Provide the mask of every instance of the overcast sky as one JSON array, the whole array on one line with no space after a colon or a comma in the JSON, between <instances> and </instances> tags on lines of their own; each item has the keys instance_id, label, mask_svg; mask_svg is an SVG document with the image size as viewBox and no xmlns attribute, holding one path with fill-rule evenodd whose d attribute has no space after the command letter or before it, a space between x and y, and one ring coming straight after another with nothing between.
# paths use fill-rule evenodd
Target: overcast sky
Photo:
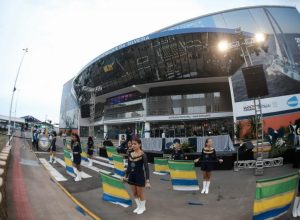
<instances>
[{"instance_id":1,"label":"overcast sky","mask_svg":"<svg viewBox=\"0 0 300 220\"><path fill-rule=\"evenodd\" d=\"M148 34L165 27L198 16L233 8L254 5L287 5L296 6L300 12L300 0L294 0L229 0L120 0L0 0L0 115L9 115L9 108L13 87L17 72L23 53L22 48L29 48L22 65L16 87L13 108L13 117L16 106L16 116L19 117L27 115L31 115L41 120L49 119L55 122L59 122L60 103L63 84L78 73L92 59L115 46L128 41Z\"/></svg>"}]
</instances>

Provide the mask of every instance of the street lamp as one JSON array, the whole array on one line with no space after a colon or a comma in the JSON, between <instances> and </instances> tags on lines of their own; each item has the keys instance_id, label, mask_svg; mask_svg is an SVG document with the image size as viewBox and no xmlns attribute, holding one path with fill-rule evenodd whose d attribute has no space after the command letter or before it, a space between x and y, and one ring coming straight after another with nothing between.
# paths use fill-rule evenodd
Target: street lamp
<instances>
[{"instance_id":1,"label":"street lamp","mask_svg":"<svg viewBox=\"0 0 300 220\"><path fill-rule=\"evenodd\" d=\"M9 117L8 128L8 132L9 140L8 142L10 146L11 127L11 119L12 107L14 94L16 90L16 85L18 77L20 72L21 66L23 62L25 55L28 51L28 48L21 49L25 52L23 52L23 55L19 65L15 81L12 94L10 106Z\"/></svg>"}]
</instances>

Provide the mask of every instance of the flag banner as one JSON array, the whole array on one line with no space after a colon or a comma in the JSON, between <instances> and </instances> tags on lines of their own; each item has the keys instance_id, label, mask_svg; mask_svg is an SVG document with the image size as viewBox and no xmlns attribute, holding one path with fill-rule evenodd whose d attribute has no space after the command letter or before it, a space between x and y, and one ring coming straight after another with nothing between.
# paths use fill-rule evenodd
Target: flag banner
<instances>
[{"instance_id":1,"label":"flag banner","mask_svg":"<svg viewBox=\"0 0 300 220\"><path fill-rule=\"evenodd\" d=\"M253 220L257 220L272 219L276 218L286 213L289 209L294 198L298 180L298 173L294 173L285 176L274 178L258 180L256 182L256 191L254 203L253 208Z\"/></svg>"},{"instance_id":2,"label":"flag banner","mask_svg":"<svg viewBox=\"0 0 300 220\"><path fill-rule=\"evenodd\" d=\"M107 155L109 159L109 161L112 161L113 160L112 155L114 154L118 154L116 147L112 146L106 146Z\"/></svg>"},{"instance_id":3,"label":"flag banner","mask_svg":"<svg viewBox=\"0 0 300 220\"><path fill-rule=\"evenodd\" d=\"M132 205L132 202L130 198L129 194L126 189L123 182L119 179L108 174L103 174L105 173L100 172L101 180L102 180L103 194L102 199L109 202L126 207Z\"/></svg>"},{"instance_id":4,"label":"flag banner","mask_svg":"<svg viewBox=\"0 0 300 220\"><path fill-rule=\"evenodd\" d=\"M168 161L170 173L172 185L174 190L190 191L199 190L199 186L197 177L195 169L194 162L192 161L178 161L170 160Z\"/></svg>"},{"instance_id":5,"label":"flag banner","mask_svg":"<svg viewBox=\"0 0 300 220\"><path fill-rule=\"evenodd\" d=\"M82 147L81 159L86 162L90 162L89 161L87 154L87 148L86 147Z\"/></svg>"},{"instance_id":6,"label":"flag banner","mask_svg":"<svg viewBox=\"0 0 300 220\"><path fill-rule=\"evenodd\" d=\"M71 155L72 153L66 150L64 150L64 157L66 168L66 172L73 177L76 177L73 167L72 158L71 160Z\"/></svg>"},{"instance_id":7,"label":"flag banner","mask_svg":"<svg viewBox=\"0 0 300 220\"><path fill-rule=\"evenodd\" d=\"M85 147L84 149L83 147L81 155L81 159L86 162L89 162L88 156L87 155Z\"/></svg>"},{"instance_id":8,"label":"flag banner","mask_svg":"<svg viewBox=\"0 0 300 220\"><path fill-rule=\"evenodd\" d=\"M125 169L124 160L123 156L115 154L112 155L113 159L114 170L115 174L116 174L122 177L126 176L125 175Z\"/></svg>"},{"instance_id":9,"label":"flag banner","mask_svg":"<svg viewBox=\"0 0 300 220\"><path fill-rule=\"evenodd\" d=\"M165 175L169 173L168 159L155 157L154 160L154 172L152 173L160 175Z\"/></svg>"},{"instance_id":10,"label":"flag banner","mask_svg":"<svg viewBox=\"0 0 300 220\"><path fill-rule=\"evenodd\" d=\"M70 140L66 140L66 148L67 150L71 150L71 141Z\"/></svg>"}]
</instances>

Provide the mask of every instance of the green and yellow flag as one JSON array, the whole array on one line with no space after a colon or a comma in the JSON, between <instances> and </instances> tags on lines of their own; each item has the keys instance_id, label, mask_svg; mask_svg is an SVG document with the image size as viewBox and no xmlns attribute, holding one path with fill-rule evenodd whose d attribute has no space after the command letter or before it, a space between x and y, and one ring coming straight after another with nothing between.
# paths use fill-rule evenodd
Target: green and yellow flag
<instances>
[{"instance_id":1,"label":"green and yellow flag","mask_svg":"<svg viewBox=\"0 0 300 220\"><path fill-rule=\"evenodd\" d=\"M126 189L123 182L119 179L108 174L105 174L100 172L100 174L102 182L103 190L103 194L102 199L109 202L120 205L124 207L127 207L133 204L130 198L129 194Z\"/></svg>"},{"instance_id":2,"label":"green and yellow flag","mask_svg":"<svg viewBox=\"0 0 300 220\"><path fill-rule=\"evenodd\" d=\"M71 157L71 152L70 152L66 150L64 150L64 159L66 167L66 172L73 177L75 177L76 176L73 168L73 165Z\"/></svg>"},{"instance_id":3,"label":"green and yellow flag","mask_svg":"<svg viewBox=\"0 0 300 220\"><path fill-rule=\"evenodd\" d=\"M124 158L120 155L114 154L112 155L113 159L114 170L115 174L116 174L122 177L126 176L125 175L125 171Z\"/></svg>"},{"instance_id":4,"label":"green and yellow flag","mask_svg":"<svg viewBox=\"0 0 300 220\"><path fill-rule=\"evenodd\" d=\"M106 146L107 155L109 159L110 162L114 161L113 160L112 155L114 154L118 154L116 147L112 146Z\"/></svg>"},{"instance_id":5,"label":"green and yellow flag","mask_svg":"<svg viewBox=\"0 0 300 220\"><path fill-rule=\"evenodd\" d=\"M154 172L152 173L157 174L161 175L169 173L168 159L155 157L154 160Z\"/></svg>"},{"instance_id":6,"label":"green and yellow flag","mask_svg":"<svg viewBox=\"0 0 300 220\"><path fill-rule=\"evenodd\" d=\"M255 199L253 207L253 213L254 211L253 220L273 219L282 215L288 211L294 198L296 188L298 180L298 173L294 173L285 176L274 178L258 180L256 182L256 190Z\"/></svg>"},{"instance_id":7,"label":"green and yellow flag","mask_svg":"<svg viewBox=\"0 0 300 220\"><path fill-rule=\"evenodd\" d=\"M170 160L168 161L170 172L171 180L173 187L174 190L191 191L195 190L199 190L199 186L198 181L196 174L194 163L193 161L180 161Z\"/></svg>"}]
</instances>

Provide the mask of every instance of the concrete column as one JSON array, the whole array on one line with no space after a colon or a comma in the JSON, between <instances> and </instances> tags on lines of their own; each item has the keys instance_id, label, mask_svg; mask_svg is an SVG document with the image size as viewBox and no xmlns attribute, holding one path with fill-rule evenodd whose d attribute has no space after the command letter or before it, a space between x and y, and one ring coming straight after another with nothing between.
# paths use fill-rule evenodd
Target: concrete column
<instances>
[{"instance_id":1,"label":"concrete column","mask_svg":"<svg viewBox=\"0 0 300 220\"><path fill-rule=\"evenodd\" d=\"M108 127L105 123L104 126L104 137L103 138L105 139L108 133Z\"/></svg>"},{"instance_id":2,"label":"concrete column","mask_svg":"<svg viewBox=\"0 0 300 220\"><path fill-rule=\"evenodd\" d=\"M145 131L145 138L150 138L150 131L151 127L150 126L150 122L145 122L144 133Z\"/></svg>"}]
</instances>

